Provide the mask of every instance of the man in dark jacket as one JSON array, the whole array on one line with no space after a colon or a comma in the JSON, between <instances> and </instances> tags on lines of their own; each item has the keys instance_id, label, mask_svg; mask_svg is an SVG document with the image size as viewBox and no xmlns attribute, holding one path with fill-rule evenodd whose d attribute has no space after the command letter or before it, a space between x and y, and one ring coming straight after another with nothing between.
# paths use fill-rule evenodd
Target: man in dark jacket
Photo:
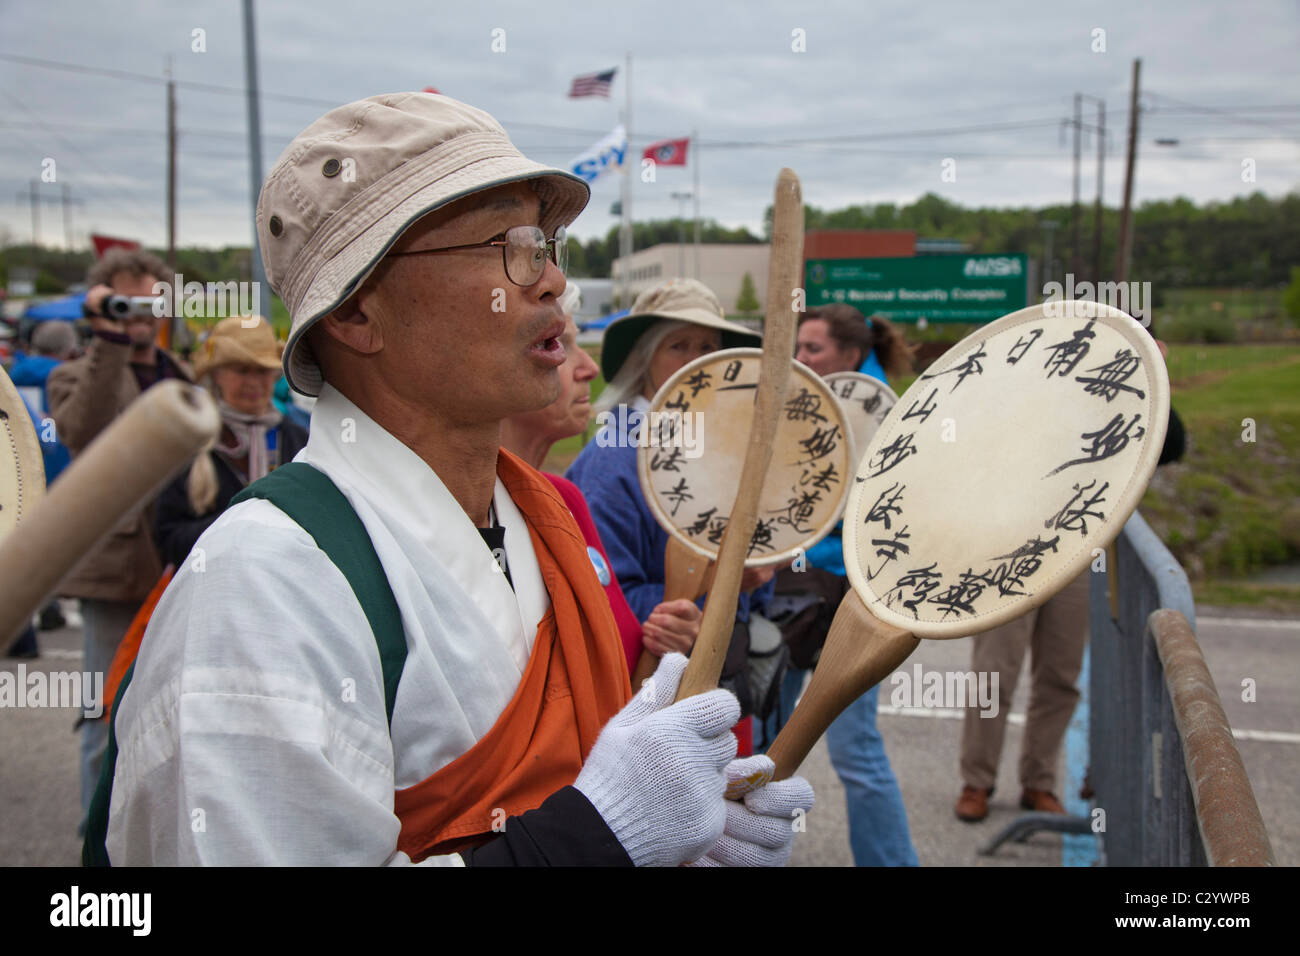
<instances>
[{"instance_id":1,"label":"man in dark jacket","mask_svg":"<svg viewBox=\"0 0 1300 956\"><path fill-rule=\"evenodd\" d=\"M142 250L110 249L90 270L86 309L94 335L86 355L55 367L47 379L48 410L55 423L58 436L76 458L142 391L167 378L191 379L180 360L154 343L164 319L150 315L128 317L120 321L105 316L101 311L108 295L151 296L167 268L158 258ZM138 609L163 570L151 534L150 506L134 508L98 547L86 555L62 585L61 594L82 599L84 668L89 673L107 672L118 644ZM104 721L86 721L81 726L81 799L84 822L97 779L108 735Z\"/></svg>"}]
</instances>

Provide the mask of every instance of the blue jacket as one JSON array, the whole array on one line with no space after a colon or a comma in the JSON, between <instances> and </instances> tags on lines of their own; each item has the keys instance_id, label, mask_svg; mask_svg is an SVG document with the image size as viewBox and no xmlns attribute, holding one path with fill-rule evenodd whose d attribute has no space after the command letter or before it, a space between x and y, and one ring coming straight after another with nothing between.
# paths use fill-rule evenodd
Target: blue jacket
<instances>
[{"instance_id":1,"label":"blue jacket","mask_svg":"<svg viewBox=\"0 0 1300 956\"><path fill-rule=\"evenodd\" d=\"M641 413L629 409L627 415L612 415L611 420L583 450L564 475L580 488L588 504L592 517L628 604L639 620L645 621L656 606L663 601L665 569L664 555L669 536L656 520L643 496L636 468L637 449L625 432L636 430ZM737 620L747 623L751 606L761 613L774 590L770 582L751 594L742 592L738 601Z\"/></svg>"},{"instance_id":2,"label":"blue jacket","mask_svg":"<svg viewBox=\"0 0 1300 956\"><path fill-rule=\"evenodd\" d=\"M70 462L70 453L66 446L58 439L56 429L49 427L48 402L45 389L49 373L60 363L59 359L36 355L28 355L15 362L10 371L10 378L15 386L41 389L41 409L37 409L24 396L24 402L35 426L42 451L46 485L50 484Z\"/></svg>"},{"instance_id":3,"label":"blue jacket","mask_svg":"<svg viewBox=\"0 0 1300 956\"><path fill-rule=\"evenodd\" d=\"M831 533L807 551L806 556L808 561L812 566L842 576L846 574L843 558L842 530L843 525L841 521ZM873 350L863 362L857 371L871 376L888 385L887 377Z\"/></svg>"}]
</instances>

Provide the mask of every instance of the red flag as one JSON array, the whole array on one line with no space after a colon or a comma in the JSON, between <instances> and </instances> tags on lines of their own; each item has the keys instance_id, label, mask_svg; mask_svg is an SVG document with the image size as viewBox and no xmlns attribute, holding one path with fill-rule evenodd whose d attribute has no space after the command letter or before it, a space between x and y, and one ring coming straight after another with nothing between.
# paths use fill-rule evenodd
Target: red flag
<instances>
[{"instance_id":1,"label":"red flag","mask_svg":"<svg viewBox=\"0 0 1300 956\"><path fill-rule=\"evenodd\" d=\"M97 257L102 257L109 248L119 247L130 249L138 249L142 247L139 242L131 240L92 234L91 237Z\"/></svg>"},{"instance_id":2,"label":"red flag","mask_svg":"<svg viewBox=\"0 0 1300 956\"><path fill-rule=\"evenodd\" d=\"M687 162L687 150L689 142L689 138L661 141L651 145L644 151L643 158L652 160L657 166L685 166Z\"/></svg>"}]
</instances>

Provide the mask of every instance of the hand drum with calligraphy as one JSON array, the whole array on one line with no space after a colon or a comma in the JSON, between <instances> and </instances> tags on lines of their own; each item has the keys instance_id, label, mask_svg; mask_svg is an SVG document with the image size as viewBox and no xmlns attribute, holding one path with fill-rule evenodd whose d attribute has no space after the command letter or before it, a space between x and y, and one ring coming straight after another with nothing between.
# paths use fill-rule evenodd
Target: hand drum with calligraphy
<instances>
[{"instance_id":1,"label":"hand drum with calligraphy","mask_svg":"<svg viewBox=\"0 0 1300 956\"><path fill-rule=\"evenodd\" d=\"M0 369L0 541L5 538L44 495L45 479L42 455L36 432L24 401L6 373Z\"/></svg>"},{"instance_id":2,"label":"hand drum with calligraphy","mask_svg":"<svg viewBox=\"0 0 1300 956\"><path fill-rule=\"evenodd\" d=\"M658 521L674 538L704 557L715 558L736 496L750 435L761 356L760 349L746 348L710 353L680 369L657 393L642 427L646 432L638 451L638 474L648 502ZM746 567L786 564L830 532L837 521L853 464L844 412L823 381L807 367L795 361L776 432L771 463L763 483L756 528L750 542Z\"/></svg>"},{"instance_id":3,"label":"hand drum with calligraphy","mask_svg":"<svg viewBox=\"0 0 1300 956\"><path fill-rule=\"evenodd\" d=\"M1160 454L1169 414L1169 386L1164 362L1150 334L1125 313L1094 302L1050 302L1002 317L958 343L915 381L880 427L858 463L844 519L844 559L853 588L842 603L805 696L770 751L779 778L791 775L828 724L843 708L899 666L922 638L953 638L981 632L1018 617L1039 606L1087 568L1117 534L1142 497Z\"/></svg>"},{"instance_id":4,"label":"hand drum with calligraphy","mask_svg":"<svg viewBox=\"0 0 1300 956\"><path fill-rule=\"evenodd\" d=\"M851 461L856 463L887 416L897 402L898 397L890 387L872 376L853 370L826 375L824 380L843 408L850 435ZM843 505L847 505L848 498L847 493L843 500Z\"/></svg>"}]
</instances>

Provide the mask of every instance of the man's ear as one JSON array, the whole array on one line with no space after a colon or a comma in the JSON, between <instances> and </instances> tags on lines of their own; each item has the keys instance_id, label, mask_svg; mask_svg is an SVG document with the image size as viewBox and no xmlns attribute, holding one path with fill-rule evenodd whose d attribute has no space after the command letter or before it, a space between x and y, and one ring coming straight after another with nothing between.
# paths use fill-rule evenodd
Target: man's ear
<instances>
[{"instance_id":1,"label":"man's ear","mask_svg":"<svg viewBox=\"0 0 1300 956\"><path fill-rule=\"evenodd\" d=\"M343 305L322 317L318 322L315 337L318 341L325 339L336 342L351 351L366 355L377 354L384 346L381 324L376 320L374 299L363 290L360 294L352 296ZM322 342L328 349L330 344Z\"/></svg>"}]
</instances>

